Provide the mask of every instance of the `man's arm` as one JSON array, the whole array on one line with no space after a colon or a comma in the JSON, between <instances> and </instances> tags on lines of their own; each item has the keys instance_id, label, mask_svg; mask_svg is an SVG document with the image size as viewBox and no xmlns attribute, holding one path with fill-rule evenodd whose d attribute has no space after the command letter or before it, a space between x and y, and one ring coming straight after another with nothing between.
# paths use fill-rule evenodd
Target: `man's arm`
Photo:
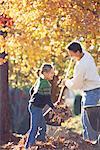
<instances>
[{"instance_id":1,"label":"man's arm","mask_svg":"<svg viewBox=\"0 0 100 150\"><path fill-rule=\"evenodd\" d=\"M84 82L85 73L84 72L84 68L83 68L79 66L80 67L76 67L74 71L74 74L72 79L68 79L65 81L65 85L70 89L76 90L81 89L83 88Z\"/></svg>"}]
</instances>

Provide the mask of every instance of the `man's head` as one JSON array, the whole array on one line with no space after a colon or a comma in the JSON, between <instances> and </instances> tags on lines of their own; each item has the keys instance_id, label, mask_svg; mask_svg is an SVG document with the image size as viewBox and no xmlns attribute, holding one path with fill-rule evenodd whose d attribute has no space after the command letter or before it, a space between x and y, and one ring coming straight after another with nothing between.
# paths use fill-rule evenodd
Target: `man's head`
<instances>
[{"instance_id":1,"label":"man's head","mask_svg":"<svg viewBox=\"0 0 100 150\"><path fill-rule=\"evenodd\" d=\"M67 47L68 53L70 56L78 60L80 60L83 54L81 45L79 43L75 42L72 43Z\"/></svg>"}]
</instances>

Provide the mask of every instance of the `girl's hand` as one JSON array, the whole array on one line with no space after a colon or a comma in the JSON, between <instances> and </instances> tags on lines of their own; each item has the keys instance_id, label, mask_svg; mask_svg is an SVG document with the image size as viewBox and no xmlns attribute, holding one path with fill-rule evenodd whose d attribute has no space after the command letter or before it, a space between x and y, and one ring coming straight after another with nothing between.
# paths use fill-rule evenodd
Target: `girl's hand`
<instances>
[{"instance_id":1,"label":"girl's hand","mask_svg":"<svg viewBox=\"0 0 100 150\"><path fill-rule=\"evenodd\" d=\"M54 107L53 110L55 113L59 113L58 109Z\"/></svg>"}]
</instances>

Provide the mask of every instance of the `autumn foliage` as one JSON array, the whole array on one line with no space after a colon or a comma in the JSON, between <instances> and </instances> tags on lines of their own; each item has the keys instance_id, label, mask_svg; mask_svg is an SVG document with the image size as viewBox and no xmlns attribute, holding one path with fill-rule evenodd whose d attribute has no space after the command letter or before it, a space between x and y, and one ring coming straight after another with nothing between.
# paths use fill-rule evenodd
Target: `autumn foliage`
<instances>
[{"instance_id":1,"label":"autumn foliage","mask_svg":"<svg viewBox=\"0 0 100 150\"><path fill-rule=\"evenodd\" d=\"M33 0L10 0L8 1L4 0L0 0L0 31L8 33L3 37L1 33L0 40L0 50L1 54L4 51L8 53L9 65L9 79L10 85L20 87L26 86L30 84L34 83L36 69L44 62L52 62L60 72L62 74L64 74L64 69L68 67L69 58L64 57L67 55L65 47L69 42L75 39L79 41L84 45L86 49L92 53L94 57L97 64L100 64L99 57L100 51L98 50L99 42L98 44L99 32L99 24L98 20L99 16L99 0L82 0L84 1L78 0ZM1 63L4 60L0 60Z\"/></svg>"}]
</instances>

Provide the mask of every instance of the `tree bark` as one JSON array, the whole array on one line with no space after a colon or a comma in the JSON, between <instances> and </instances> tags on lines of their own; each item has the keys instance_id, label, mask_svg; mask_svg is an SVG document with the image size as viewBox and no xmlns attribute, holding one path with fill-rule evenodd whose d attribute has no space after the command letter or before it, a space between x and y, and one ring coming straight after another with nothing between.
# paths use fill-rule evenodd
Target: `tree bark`
<instances>
[{"instance_id":1,"label":"tree bark","mask_svg":"<svg viewBox=\"0 0 100 150\"><path fill-rule=\"evenodd\" d=\"M8 88L8 62L5 62L7 63L2 63L4 64L0 65L0 144L8 142L10 134L10 114L9 103Z\"/></svg>"},{"instance_id":2,"label":"tree bark","mask_svg":"<svg viewBox=\"0 0 100 150\"><path fill-rule=\"evenodd\" d=\"M58 99L60 89L58 85L58 81L59 79L58 75L54 75L54 77L52 81L50 81L50 82L52 86L51 96L52 98L53 103L57 101Z\"/></svg>"}]
</instances>

